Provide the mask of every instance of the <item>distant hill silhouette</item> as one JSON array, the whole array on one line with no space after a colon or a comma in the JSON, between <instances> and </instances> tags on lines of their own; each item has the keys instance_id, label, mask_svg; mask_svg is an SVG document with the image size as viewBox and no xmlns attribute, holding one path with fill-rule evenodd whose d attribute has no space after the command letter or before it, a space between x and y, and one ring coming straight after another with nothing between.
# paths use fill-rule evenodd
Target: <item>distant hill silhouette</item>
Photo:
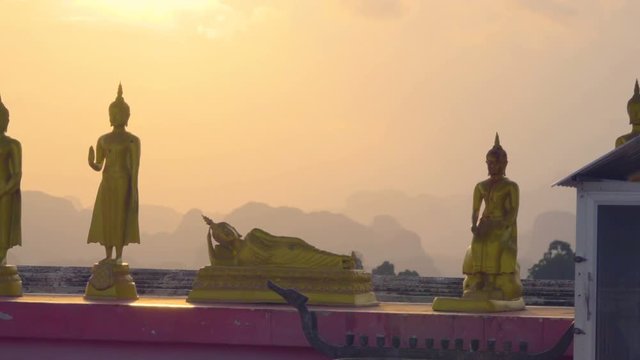
<instances>
[{"instance_id":1,"label":"distant hill silhouette","mask_svg":"<svg viewBox=\"0 0 640 360\"><path fill-rule=\"evenodd\" d=\"M229 222L244 234L256 226L274 234L300 237L319 248L334 252L347 254L354 250L362 254L365 268L370 269L387 260L393 262L398 272L407 269L416 270L423 276L460 276L461 259L471 239L470 226L471 193L467 196L436 197L424 195L411 196L395 191L359 192L349 198L344 210L336 212L306 212L290 207L274 207L255 202L249 203L225 215L206 212L212 218ZM104 249L98 245L85 243L91 217L91 209L82 209L74 199L58 197L35 191L23 191L23 247L14 248L9 254L9 262L26 265L89 265L103 257ZM202 221L200 210L195 209L184 214L167 207L152 205L140 205L141 245L129 245L125 250L125 259L136 267L196 269L207 264L206 227ZM575 247L575 216L572 211L575 205L573 192L566 189L541 189L522 193L519 217L519 259L523 273L541 257L552 240L563 240Z\"/></svg>"},{"instance_id":2,"label":"distant hill silhouette","mask_svg":"<svg viewBox=\"0 0 640 360\"><path fill-rule=\"evenodd\" d=\"M416 232L421 239L423 248L433 258L435 265L444 276L460 276L462 259L471 239L471 217L472 187L468 195L460 196L437 197L428 195L411 196L399 191L387 190L357 192L347 199L345 207L340 212L359 222L367 223L381 214L387 214L397 220L400 227ZM575 207L575 192L571 189L561 189L547 187L529 191L521 191L518 221L519 243L519 257L525 278L527 267L536 262L546 249L552 240L559 239L567 242L575 246L575 215L571 212Z\"/></svg>"},{"instance_id":3,"label":"distant hill silhouette","mask_svg":"<svg viewBox=\"0 0 640 360\"><path fill-rule=\"evenodd\" d=\"M9 253L8 260L13 263L29 265L86 265L102 256L104 251L97 247L91 247L86 244L86 240L91 218L91 211L86 209L82 210L77 210L71 200L59 197L55 197L42 192L32 191L22 191L22 238L23 246L13 248Z\"/></svg>"},{"instance_id":4,"label":"distant hill silhouette","mask_svg":"<svg viewBox=\"0 0 640 360\"><path fill-rule=\"evenodd\" d=\"M326 212L305 213L296 208L276 208L257 203L248 203L224 217L219 214L206 213L218 220L222 218L244 233L257 226L278 235L298 236L319 248L339 253L349 254L353 250L363 254L364 266L369 269L387 260L392 261L400 271L408 268L424 274L438 274L432 260L423 250L419 236L401 226L391 216L376 216L368 226L356 222L343 215ZM22 265L89 265L104 257L104 248L96 244L86 244L86 238L91 218L91 209L78 209L71 199L52 196L41 192L23 191L23 246L12 249L9 256L9 262ZM182 214L167 207L141 205L140 213L141 235L141 245L133 244L125 248L125 260L137 268L176 268L197 269L209 263L205 239L207 229L201 218L202 211L194 209Z\"/></svg>"},{"instance_id":5,"label":"distant hill silhouette","mask_svg":"<svg viewBox=\"0 0 640 360\"><path fill-rule=\"evenodd\" d=\"M78 209L78 203L71 198L55 197L39 191L22 191L22 221L23 247L16 247L9 252L9 261L20 264L47 265L88 265L104 256L104 248L95 244L87 244L87 235L91 219L92 209ZM157 254L158 250L153 248L154 242L162 243L165 237L180 236L192 236L196 234L185 234L177 230L179 224L191 218L167 207L151 205L140 205L140 221L142 241L145 246L131 245L125 249L126 258L133 263L132 258L139 257L151 267L164 262L175 265L184 264L182 260L174 261L175 257L171 255L177 249L173 249L165 255ZM196 239L202 239L204 232L201 227ZM150 261L146 261L145 253L156 257Z\"/></svg>"},{"instance_id":6,"label":"distant hill silhouette","mask_svg":"<svg viewBox=\"0 0 640 360\"><path fill-rule=\"evenodd\" d=\"M389 216L376 216L368 226L357 222L343 215L324 211L306 213L296 208L286 207L274 208L262 203L248 203L229 214L224 220L233 225L243 234L257 227L277 235L284 235L295 236L303 239L315 246L332 252L348 254L353 250L362 254L365 268L369 270L387 260L391 261L399 270L410 269L415 270L422 274L438 275L439 273L432 260L422 247L420 237L416 234L400 226L396 220Z\"/></svg>"}]
</instances>

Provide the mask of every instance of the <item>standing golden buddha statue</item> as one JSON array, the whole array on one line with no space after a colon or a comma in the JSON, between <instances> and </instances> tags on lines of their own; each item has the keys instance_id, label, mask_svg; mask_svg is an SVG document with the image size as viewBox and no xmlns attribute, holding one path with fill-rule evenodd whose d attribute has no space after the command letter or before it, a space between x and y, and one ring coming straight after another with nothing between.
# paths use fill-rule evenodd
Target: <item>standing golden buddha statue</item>
<instances>
[{"instance_id":1,"label":"standing golden buddha statue","mask_svg":"<svg viewBox=\"0 0 640 360\"><path fill-rule=\"evenodd\" d=\"M473 237L463 262L463 271L465 275L462 298L435 298L433 306L433 310L442 311L488 312L517 310L525 308L522 298L522 288L517 260L517 216L519 205L519 189L517 184L506 177L507 154L500 144L497 133L494 145L487 153L486 160L489 178L477 184L473 194L472 223L471 230ZM484 208L480 216L480 210L484 202Z\"/></svg>"},{"instance_id":2,"label":"standing golden buddha statue","mask_svg":"<svg viewBox=\"0 0 640 360\"><path fill-rule=\"evenodd\" d=\"M98 139L95 151L90 147L88 157L89 167L98 172L102 171L102 178L96 198L87 243L98 243L105 246L106 257L94 266L92 276L87 287L87 297L137 298L135 287L129 275L128 265L122 262L123 247L132 243L140 243L138 216L138 174L140 158L140 140L133 134L125 130L130 116L130 109L123 97L122 85L119 85L116 100L109 105L109 115L112 131L103 135ZM115 247L115 258L112 257Z\"/></svg>"},{"instance_id":3,"label":"standing golden buddha statue","mask_svg":"<svg viewBox=\"0 0 640 360\"><path fill-rule=\"evenodd\" d=\"M6 135L9 122L9 111L2 102L0 97L0 296L22 296L21 280L18 274L16 266L7 265L7 253L10 248L21 245L21 198L20 185L22 173L22 155L20 142Z\"/></svg>"},{"instance_id":4,"label":"standing golden buddha statue","mask_svg":"<svg viewBox=\"0 0 640 360\"><path fill-rule=\"evenodd\" d=\"M640 135L640 87L637 79L634 88L634 92L633 96L629 100L627 106L627 112L629 117L629 121L632 126L632 131L629 133L621 136L616 139L615 146L616 148L624 144L634 138Z\"/></svg>"}]
</instances>

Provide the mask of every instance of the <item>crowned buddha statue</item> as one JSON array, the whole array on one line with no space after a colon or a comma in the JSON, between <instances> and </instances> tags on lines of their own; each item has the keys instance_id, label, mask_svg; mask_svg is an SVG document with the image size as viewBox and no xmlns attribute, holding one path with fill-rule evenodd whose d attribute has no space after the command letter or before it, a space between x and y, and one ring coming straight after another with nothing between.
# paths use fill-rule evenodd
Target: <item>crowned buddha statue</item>
<instances>
[{"instance_id":1,"label":"crowned buddha statue","mask_svg":"<svg viewBox=\"0 0 640 360\"><path fill-rule=\"evenodd\" d=\"M615 146L616 148L626 143L632 139L640 135L640 87L637 79L634 88L634 93L632 97L628 100L627 107L627 112L629 117L629 121L632 125L632 129L630 133L621 136L616 139Z\"/></svg>"},{"instance_id":2,"label":"crowned buddha statue","mask_svg":"<svg viewBox=\"0 0 640 360\"><path fill-rule=\"evenodd\" d=\"M140 158L140 139L126 130L130 115L130 109L123 97L122 85L119 85L116 99L109 105L108 112L112 131L99 137L95 148L89 147L88 165L97 172L103 171L95 203L87 243L98 243L105 247L105 256L93 269L93 273L88 285L86 296L93 297L136 298L135 287L128 272L128 265L123 262L123 249L127 244L140 243L138 219L138 174Z\"/></svg>"},{"instance_id":3,"label":"crowned buddha statue","mask_svg":"<svg viewBox=\"0 0 640 360\"><path fill-rule=\"evenodd\" d=\"M507 162L507 154L500 144L499 136L496 134L494 146L487 152L486 159L489 178L476 185L473 194L472 219L471 231L473 236L464 258L462 269L464 275L462 299L450 298L435 298L433 309L439 311L455 311L478 312L510 311L524 308L517 255L517 216L519 204L519 190L517 184L505 176Z\"/></svg>"},{"instance_id":4,"label":"crowned buddha statue","mask_svg":"<svg viewBox=\"0 0 640 360\"><path fill-rule=\"evenodd\" d=\"M354 306L377 304L371 281L371 275L357 268L357 260L354 253L350 255L341 255L318 249L300 238L274 235L260 229L253 229L243 237L234 227L225 222L215 222L210 218L203 216L205 222L209 227L207 234L207 244L209 251L210 265L200 269L188 299L192 302L224 301L241 302L282 302L281 298L267 288L267 281L271 280L283 286L295 288L305 293L313 304L349 305Z\"/></svg>"},{"instance_id":5,"label":"crowned buddha statue","mask_svg":"<svg viewBox=\"0 0 640 360\"><path fill-rule=\"evenodd\" d=\"M10 248L21 245L21 198L20 185L22 173L22 164L21 145L19 141L6 135L9 122L9 111L2 102L0 97L0 215L0 296L18 296L22 295L21 281L15 266L7 265L7 253Z\"/></svg>"}]
</instances>

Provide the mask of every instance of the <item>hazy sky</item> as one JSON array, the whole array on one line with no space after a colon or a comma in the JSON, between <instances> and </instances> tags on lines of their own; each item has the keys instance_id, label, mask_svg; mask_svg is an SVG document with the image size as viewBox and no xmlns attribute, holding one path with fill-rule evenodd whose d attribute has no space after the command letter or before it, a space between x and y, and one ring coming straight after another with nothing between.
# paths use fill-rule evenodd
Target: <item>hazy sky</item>
<instances>
[{"instance_id":1,"label":"hazy sky","mask_svg":"<svg viewBox=\"0 0 640 360\"><path fill-rule=\"evenodd\" d=\"M0 95L12 114L8 133L23 144L23 189L76 197L91 206L101 177L87 166L87 152L101 134L110 131L107 110L120 80L132 114L128 129L141 138L140 201L185 210L193 207L224 212L251 200L310 209L340 207L346 197L358 190L398 189L411 194L467 194L486 174L484 156L498 130L510 158L508 173L523 189L543 187L612 148L616 137L630 130L625 109L636 77L640 76L640 1L586 0L396 1L392 0L254 1L154 0L38 1L0 0Z\"/></svg>"}]
</instances>

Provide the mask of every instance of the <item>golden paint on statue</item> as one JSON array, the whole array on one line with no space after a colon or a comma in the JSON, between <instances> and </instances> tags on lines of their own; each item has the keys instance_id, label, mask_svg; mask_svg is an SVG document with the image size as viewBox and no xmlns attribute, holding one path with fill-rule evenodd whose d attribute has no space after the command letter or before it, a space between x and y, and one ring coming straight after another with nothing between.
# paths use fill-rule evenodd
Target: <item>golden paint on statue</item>
<instances>
[{"instance_id":1,"label":"golden paint on statue","mask_svg":"<svg viewBox=\"0 0 640 360\"><path fill-rule=\"evenodd\" d=\"M87 243L98 243L105 247L106 257L92 268L92 277L87 286L85 297L108 297L120 299L137 298L134 284L128 272L129 266L123 263L122 256L124 246L133 243L140 243L138 219L138 175L140 156L140 140L133 134L125 130L130 116L130 109L123 97L122 87L120 84L116 100L109 105L109 115L112 131L98 138L95 152L93 147L89 148L88 162L90 167L97 172L102 171L102 178L96 198ZM106 279L111 276L110 286L104 289L99 289ZM115 258L112 257L115 247Z\"/></svg>"},{"instance_id":2,"label":"golden paint on statue","mask_svg":"<svg viewBox=\"0 0 640 360\"><path fill-rule=\"evenodd\" d=\"M632 126L632 131L629 133L621 136L616 139L615 146L616 148L626 143L632 139L640 135L640 87L637 79L634 88L634 92L633 96L629 100L627 106L627 112L629 117L629 121Z\"/></svg>"},{"instance_id":3,"label":"golden paint on statue","mask_svg":"<svg viewBox=\"0 0 640 360\"><path fill-rule=\"evenodd\" d=\"M268 279L288 288L294 288L308 296L310 304L364 306L377 304L370 274L356 268L356 260L355 255L348 256L335 254L318 249L298 238L272 235L260 229L253 229L244 238L230 225L224 222L216 223L206 217L202 216L209 227L207 238L211 265L200 269L188 298L189 302L235 302L282 303L283 299L266 286ZM214 248L213 239L218 243Z\"/></svg>"},{"instance_id":4,"label":"golden paint on statue","mask_svg":"<svg viewBox=\"0 0 640 360\"><path fill-rule=\"evenodd\" d=\"M434 300L433 309L437 311L480 312L494 312L520 310L525 308L522 298L522 287L517 260L517 216L519 204L519 192L518 185L506 177L507 154L499 143L499 138L496 133L495 143L486 156L489 178L477 184L474 190L473 198L472 225L471 229L473 236L471 244L466 253L463 264L464 281L462 298L451 298L439 297ZM484 208L481 217L479 212L484 202Z\"/></svg>"},{"instance_id":5,"label":"golden paint on statue","mask_svg":"<svg viewBox=\"0 0 640 360\"><path fill-rule=\"evenodd\" d=\"M0 97L0 296L22 296L22 283L15 266L7 265L7 254L9 249L15 246L21 246L21 198L20 185L22 173L22 158L20 142L6 135L9 122L9 111L2 102Z\"/></svg>"}]
</instances>

